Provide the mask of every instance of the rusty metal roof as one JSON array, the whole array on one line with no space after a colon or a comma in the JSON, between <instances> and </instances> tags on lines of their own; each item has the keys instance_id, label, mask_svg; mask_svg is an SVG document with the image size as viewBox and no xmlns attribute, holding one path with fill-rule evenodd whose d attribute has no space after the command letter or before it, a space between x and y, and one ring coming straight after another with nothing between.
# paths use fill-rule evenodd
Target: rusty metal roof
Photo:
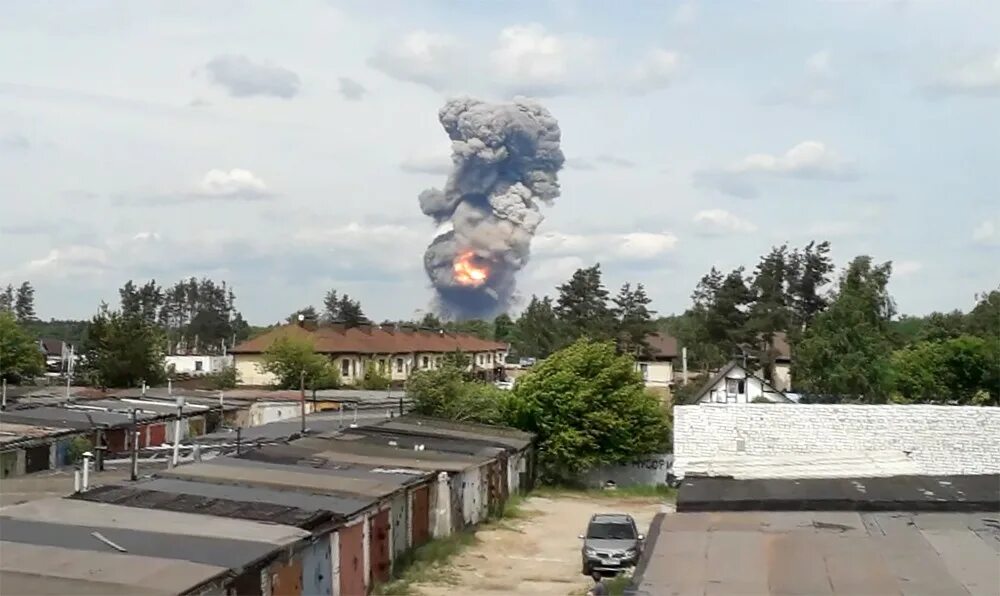
<instances>
[{"instance_id":1,"label":"rusty metal roof","mask_svg":"<svg viewBox=\"0 0 1000 596\"><path fill-rule=\"evenodd\" d=\"M342 325L326 326L311 330L295 325L284 325L240 344L229 350L235 354L263 353L278 338L296 338L311 341L316 351L321 353L370 354L448 353L458 350L465 352L481 352L507 350L507 344L481 339L471 335L432 331L424 329L402 328L398 329L376 325L365 325L345 329Z\"/></svg>"}]
</instances>

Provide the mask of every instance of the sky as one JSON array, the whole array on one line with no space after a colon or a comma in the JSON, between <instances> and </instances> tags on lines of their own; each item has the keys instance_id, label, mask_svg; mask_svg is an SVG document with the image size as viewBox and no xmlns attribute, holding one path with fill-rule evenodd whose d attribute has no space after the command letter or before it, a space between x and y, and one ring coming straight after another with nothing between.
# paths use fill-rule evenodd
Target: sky
<instances>
[{"instance_id":1,"label":"sky","mask_svg":"<svg viewBox=\"0 0 1000 596\"><path fill-rule=\"evenodd\" d=\"M830 240L838 267L860 253L893 263L892 291L901 313L916 314L974 306L976 295L1000 283L1000 2L924 1L761 2L442 1L138 2L21 1L0 3L0 284L30 282L36 287L36 311L41 318L87 318L128 279L170 283L192 276L226 280L236 291L237 306L253 324L271 323L308 304L319 305L330 287L357 297L374 320L420 317L432 302L422 254L436 232L416 200L423 189L444 184L450 163L450 144L436 113L448 97L470 95L494 102L534 96L559 120L567 163L560 175L562 195L548 206L517 288L523 305L532 294L549 294L577 268L600 262L608 287L643 282L660 314L684 311L696 282L711 268L752 267L774 245Z\"/></svg>"}]
</instances>

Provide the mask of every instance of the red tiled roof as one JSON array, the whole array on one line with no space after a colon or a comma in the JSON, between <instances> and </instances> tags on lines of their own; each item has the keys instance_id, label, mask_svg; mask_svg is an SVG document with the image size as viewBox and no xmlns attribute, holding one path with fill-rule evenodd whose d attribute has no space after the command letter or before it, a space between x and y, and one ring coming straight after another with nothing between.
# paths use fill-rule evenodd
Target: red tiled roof
<instances>
[{"instance_id":1,"label":"red tiled roof","mask_svg":"<svg viewBox=\"0 0 1000 596\"><path fill-rule=\"evenodd\" d=\"M665 333L660 332L651 334L646 337L646 342L649 347L649 356L655 360L668 360L678 357L679 353L677 339Z\"/></svg>"},{"instance_id":2,"label":"red tiled roof","mask_svg":"<svg viewBox=\"0 0 1000 596\"><path fill-rule=\"evenodd\" d=\"M425 352L445 353L459 350L465 352L478 352L508 350L508 345L498 342L485 340L469 335L432 331L424 329L382 327L377 325L370 325L348 328L341 326L326 326L311 330L295 325L286 325L239 344L229 351L233 353L263 353L277 338L288 337L307 339L313 342L316 351L320 353L352 353L383 354Z\"/></svg>"}]
</instances>

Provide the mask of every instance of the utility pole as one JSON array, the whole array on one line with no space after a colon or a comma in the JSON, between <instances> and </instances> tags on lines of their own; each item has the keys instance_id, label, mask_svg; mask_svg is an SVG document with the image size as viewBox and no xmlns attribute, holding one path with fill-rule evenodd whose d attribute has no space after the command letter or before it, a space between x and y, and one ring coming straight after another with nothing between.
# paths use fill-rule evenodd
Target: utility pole
<instances>
[{"instance_id":1,"label":"utility pole","mask_svg":"<svg viewBox=\"0 0 1000 596\"><path fill-rule=\"evenodd\" d=\"M179 446L181 434L181 425L183 418L183 408L185 400L183 395L178 395L176 399L177 409L177 419L175 425L174 439L173 452L171 462L171 467L175 467L178 465L179 457Z\"/></svg>"},{"instance_id":2,"label":"utility pole","mask_svg":"<svg viewBox=\"0 0 1000 596\"><path fill-rule=\"evenodd\" d=\"M305 436L306 430L306 405L304 381L305 377L305 369L303 368L300 373L300 401L301 423L301 434Z\"/></svg>"},{"instance_id":3,"label":"utility pole","mask_svg":"<svg viewBox=\"0 0 1000 596\"><path fill-rule=\"evenodd\" d=\"M135 482L138 478L138 450L139 434L137 422L137 408L132 408L132 425L131 430L133 441L132 440L131 459L131 468L130 479Z\"/></svg>"},{"instance_id":4,"label":"utility pole","mask_svg":"<svg viewBox=\"0 0 1000 596\"><path fill-rule=\"evenodd\" d=\"M687 348L683 346L682 351L682 384L686 386L688 383L688 371Z\"/></svg>"}]
</instances>

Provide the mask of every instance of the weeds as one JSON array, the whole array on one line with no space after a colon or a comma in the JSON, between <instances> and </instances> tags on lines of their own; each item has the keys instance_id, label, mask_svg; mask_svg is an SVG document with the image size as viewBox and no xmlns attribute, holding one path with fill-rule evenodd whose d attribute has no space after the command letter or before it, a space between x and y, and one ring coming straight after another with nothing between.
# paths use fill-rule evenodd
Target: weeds
<instances>
[{"instance_id":1,"label":"weeds","mask_svg":"<svg viewBox=\"0 0 1000 596\"><path fill-rule=\"evenodd\" d=\"M477 542L474 528L434 540L401 555L396 559L394 567L394 579L388 583L377 585L374 590L374 594L388 596L405 596L414 594L412 583L439 583L454 584L457 580L457 573L444 565L450 559Z\"/></svg>"}]
</instances>

